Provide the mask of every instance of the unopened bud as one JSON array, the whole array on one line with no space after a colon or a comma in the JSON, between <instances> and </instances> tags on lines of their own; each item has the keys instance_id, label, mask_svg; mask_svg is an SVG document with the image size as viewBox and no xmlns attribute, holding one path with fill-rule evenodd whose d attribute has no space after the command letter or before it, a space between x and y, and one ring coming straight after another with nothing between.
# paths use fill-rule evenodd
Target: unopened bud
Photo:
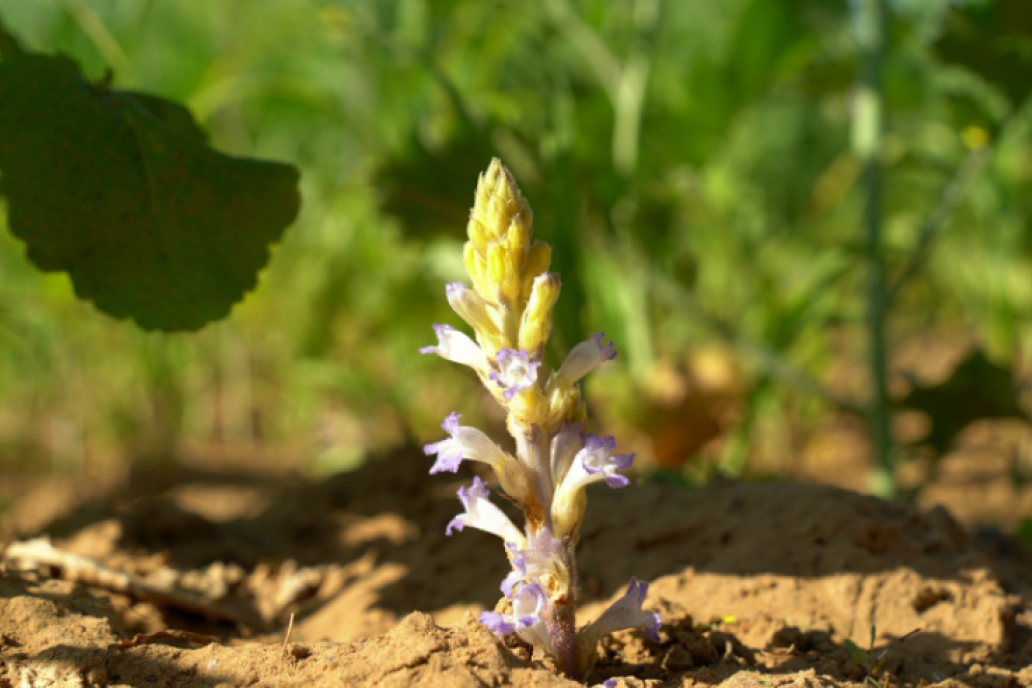
<instances>
[{"instance_id":1,"label":"unopened bud","mask_svg":"<svg viewBox=\"0 0 1032 688\"><path fill-rule=\"evenodd\" d=\"M552 310L558 298L561 286L560 276L555 273L545 273L535 278L529 299L520 324L519 339L519 348L528 351L535 357L540 357L551 331L552 325Z\"/></svg>"},{"instance_id":2,"label":"unopened bud","mask_svg":"<svg viewBox=\"0 0 1032 688\"><path fill-rule=\"evenodd\" d=\"M523 303L529 301L535 279L543 273L547 271L550 264L551 248L546 242L537 241L529 248L524 265L521 280L521 291L520 298Z\"/></svg>"},{"instance_id":3,"label":"unopened bud","mask_svg":"<svg viewBox=\"0 0 1032 688\"><path fill-rule=\"evenodd\" d=\"M446 285L446 296L453 310L461 317L482 337L492 338L498 335L498 329L483 298L464 284L460 282L453 282Z\"/></svg>"},{"instance_id":4,"label":"unopened bud","mask_svg":"<svg viewBox=\"0 0 1032 688\"><path fill-rule=\"evenodd\" d=\"M521 194L513 176L498 159L494 157L487 171L481 175L475 196L475 205L471 212L471 219L469 227L478 234L475 238L471 232L470 238L475 241L479 250L485 251L487 243L504 238L514 217L519 216L529 224L530 218L528 204Z\"/></svg>"}]
</instances>

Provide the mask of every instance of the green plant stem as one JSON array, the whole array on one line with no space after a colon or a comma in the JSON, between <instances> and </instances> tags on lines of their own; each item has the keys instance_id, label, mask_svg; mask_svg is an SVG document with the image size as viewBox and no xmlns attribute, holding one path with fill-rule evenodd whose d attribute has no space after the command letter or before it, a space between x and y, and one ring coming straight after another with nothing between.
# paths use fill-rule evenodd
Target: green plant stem
<instances>
[{"instance_id":1,"label":"green plant stem","mask_svg":"<svg viewBox=\"0 0 1032 688\"><path fill-rule=\"evenodd\" d=\"M864 195L863 224L866 242L868 305L869 370L873 390L869 411L872 444L875 457L875 467L871 476L871 488L878 495L888 498L896 496L889 419L885 329L885 317L888 304L881 236L882 232L881 209L883 177L880 157L884 125L884 101L882 79L882 66L885 47L886 0L856 0L853 22L861 59L860 72L855 94L852 139L853 148L862 164L861 188Z\"/></svg>"}]
</instances>

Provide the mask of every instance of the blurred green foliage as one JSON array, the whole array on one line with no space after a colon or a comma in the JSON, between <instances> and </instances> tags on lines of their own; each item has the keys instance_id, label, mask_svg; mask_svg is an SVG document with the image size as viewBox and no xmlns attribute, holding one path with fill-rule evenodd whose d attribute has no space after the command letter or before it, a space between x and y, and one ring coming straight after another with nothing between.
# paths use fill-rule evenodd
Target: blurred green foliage
<instances>
[{"instance_id":1,"label":"blurred green foliage","mask_svg":"<svg viewBox=\"0 0 1032 688\"><path fill-rule=\"evenodd\" d=\"M534 210L537 236L554 244L554 268L564 276L551 360L591 332L606 330L621 352L618 371L605 380L630 406L656 366L719 340L740 354L746 410L728 450L729 464L745 470L743 441L792 450L792 427L830 408L808 381L827 379L832 362L863 361L865 303L856 162L848 138L852 88L858 71L847 0L527 0L221 0L0 0L0 13L30 48L71 54L94 79L112 66L116 87L146 90L187 104L221 151L292 162L302 169L303 208L299 222L275 252L258 291L224 321L190 338L137 333L89 313L61 277L38 275L6 231L0 240L0 450L5 461L88 468L119 446L165 455L183 440L264 442L291 447L293 457L338 469L373 447L430 436L448 411L483 415L471 378L414 354L432 339L431 322L456 322L443 297L443 282L462 278L460 248L477 175L496 154L513 170ZM927 262L900 291L889 320L890 346L926 330L974 331L994 361L1022 363L1032 354L1032 247L1028 226L1032 165L1021 75L1032 68L1029 22L1007 14L1024 1L896 0L886 61L885 238L890 280L904 268L954 171L989 143L995 147L931 247ZM837 391L863 399L864 386Z\"/></svg>"}]
</instances>

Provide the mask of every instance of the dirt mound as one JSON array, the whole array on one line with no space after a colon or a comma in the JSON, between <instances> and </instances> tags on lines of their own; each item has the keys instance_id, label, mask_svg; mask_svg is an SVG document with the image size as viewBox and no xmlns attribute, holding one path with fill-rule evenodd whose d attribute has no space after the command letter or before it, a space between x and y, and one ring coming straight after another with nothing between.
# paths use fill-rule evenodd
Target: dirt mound
<instances>
[{"instance_id":1,"label":"dirt mound","mask_svg":"<svg viewBox=\"0 0 1032 688\"><path fill-rule=\"evenodd\" d=\"M469 475L444 480L425 476L425 457L402 453L324 482L266 479L185 468L142 497L137 489L83 507L47 528L53 539L52 558L10 557L0 591L0 686L219 686L224 685L573 686L517 645L507 649L473 619L496 603L507 564L497 539L474 531L445 539L444 525L460 508L453 491ZM833 488L790 483L750 484L728 482L690 490L657 483L593 492L579 550L583 605L580 620L586 623L623 590L631 576L653 581L645 606L663 614L660 644L652 643L636 632L623 632L600 642L600 661L589 683L615 678L623 686L754 685L861 685L874 667L894 685L1032 685L1032 566L1020 544L998 533L967 534L941 507L926 512ZM291 614L295 619L288 644L282 642ZM32 565L37 573L13 573ZM172 626L188 633L161 633Z\"/></svg>"}]
</instances>

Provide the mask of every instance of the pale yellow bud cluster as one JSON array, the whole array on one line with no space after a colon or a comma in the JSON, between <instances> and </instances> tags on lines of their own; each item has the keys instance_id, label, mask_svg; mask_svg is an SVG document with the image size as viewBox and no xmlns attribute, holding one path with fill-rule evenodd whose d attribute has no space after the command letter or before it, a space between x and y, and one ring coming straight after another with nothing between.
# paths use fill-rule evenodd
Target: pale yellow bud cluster
<instances>
[{"instance_id":1,"label":"pale yellow bud cluster","mask_svg":"<svg viewBox=\"0 0 1032 688\"><path fill-rule=\"evenodd\" d=\"M532 242L533 219L531 210L508 169L496 158L480 177L467 230L469 239L464 248L464 264L474 287L452 301L453 307L475 331L478 343L488 358L493 359L503 348L526 352L532 361L541 361L552 326L552 312L559 295L561 283L558 274L548 273L552 249L544 242ZM539 387L526 390L511 399L503 399L502 390L485 378L485 384L511 412L524 422L541 421L550 407Z\"/></svg>"},{"instance_id":2,"label":"pale yellow bud cluster","mask_svg":"<svg viewBox=\"0 0 1032 688\"><path fill-rule=\"evenodd\" d=\"M495 157L480 178L467 229L469 239L464 249L464 262L475 291L490 312L487 318L470 323L476 330L486 354L491 358L502 348L525 350L539 360L551 327L551 310L559 293L559 277L546 272L550 264L551 248L543 242L531 243L533 228L532 212L509 170ZM533 346L522 346L525 339ZM535 306L528 310L528 302Z\"/></svg>"}]
</instances>

